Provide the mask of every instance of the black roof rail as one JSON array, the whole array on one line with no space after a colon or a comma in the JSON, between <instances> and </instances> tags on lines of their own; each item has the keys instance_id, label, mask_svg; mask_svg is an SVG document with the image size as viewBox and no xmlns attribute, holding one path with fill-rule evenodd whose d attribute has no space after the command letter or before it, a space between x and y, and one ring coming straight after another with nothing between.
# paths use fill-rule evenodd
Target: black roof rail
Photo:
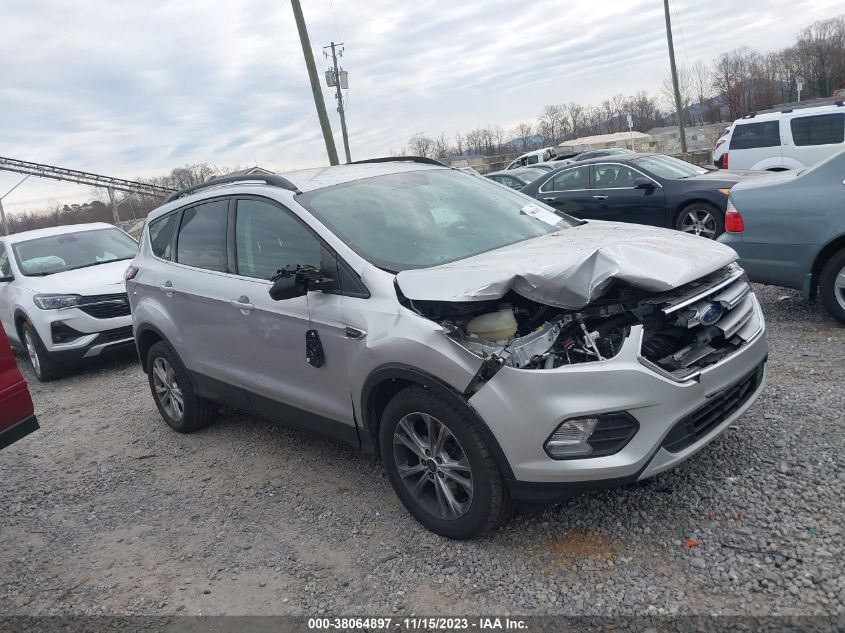
<instances>
[{"instance_id":1,"label":"black roof rail","mask_svg":"<svg viewBox=\"0 0 845 633\"><path fill-rule=\"evenodd\" d=\"M755 118L757 112L752 112L750 113L741 118L746 119Z\"/></svg>"},{"instance_id":2,"label":"black roof rail","mask_svg":"<svg viewBox=\"0 0 845 633\"><path fill-rule=\"evenodd\" d=\"M791 113L795 110L793 108L789 108L779 111L782 113Z\"/></svg>"},{"instance_id":3,"label":"black roof rail","mask_svg":"<svg viewBox=\"0 0 845 633\"><path fill-rule=\"evenodd\" d=\"M278 187L298 193L302 193L292 182L281 176L274 174L232 174L234 175L223 176L212 179L203 183L191 186L173 193L164 200L163 205L177 199L194 193L202 189L219 185L243 182L250 182L259 181L271 186Z\"/></svg>"},{"instance_id":4,"label":"black roof rail","mask_svg":"<svg viewBox=\"0 0 845 633\"><path fill-rule=\"evenodd\" d=\"M411 162L423 164L427 164L445 167L449 166L440 161L430 158L419 156L398 156L396 157L383 157L354 161L347 164L362 164L373 163L396 162Z\"/></svg>"},{"instance_id":5,"label":"black roof rail","mask_svg":"<svg viewBox=\"0 0 845 633\"><path fill-rule=\"evenodd\" d=\"M838 100L833 103L838 107L842 107L845 106L845 100Z\"/></svg>"}]
</instances>

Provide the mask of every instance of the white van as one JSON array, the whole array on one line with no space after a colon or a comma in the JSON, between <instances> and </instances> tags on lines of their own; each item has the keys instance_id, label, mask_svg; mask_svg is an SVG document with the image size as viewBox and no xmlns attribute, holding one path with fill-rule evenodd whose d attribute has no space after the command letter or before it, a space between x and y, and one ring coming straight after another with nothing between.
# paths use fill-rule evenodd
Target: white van
<instances>
[{"instance_id":1,"label":"white van","mask_svg":"<svg viewBox=\"0 0 845 633\"><path fill-rule=\"evenodd\" d=\"M513 169L521 167L549 161L553 159L556 156L555 147L546 147L526 153L520 156L507 166L506 169Z\"/></svg>"},{"instance_id":2,"label":"white van","mask_svg":"<svg viewBox=\"0 0 845 633\"><path fill-rule=\"evenodd\" d=\"M786 109L775 112L757 114L753 113L734 122L729 131L725 136L727 149L716 161L716 166L723 169L741 169L779 171L805 168L845 149L845 103L838 100L835 104L797 109Z\"/></svg>"}]
</instances>

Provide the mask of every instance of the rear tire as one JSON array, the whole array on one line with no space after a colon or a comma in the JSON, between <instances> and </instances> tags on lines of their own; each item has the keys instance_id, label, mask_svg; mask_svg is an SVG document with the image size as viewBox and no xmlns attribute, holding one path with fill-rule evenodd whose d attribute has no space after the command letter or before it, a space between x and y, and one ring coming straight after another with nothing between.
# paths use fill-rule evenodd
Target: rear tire
<instances>
[{"instance_id":1,"label":"rear tire","mask_svg":"<svg viewBox=\"0 0 845 633\"><path fill-rule=\"evenodd\" d=\"M34 327L28 323L24 323L21 329L24 349L31 361L36 378L41 382L49 382L62 377L66 371L64 365L51 359L47 350Z\"/></svg>"},{"instance_id":2,"label":"rear tire","mask_svg":"<svg viewBox=\"0 0 845 633\"><path fill-rule=\"evenodd\" d=\"M162 417L169 426L180 433L190 433L208 425L213 421L217 411L216 406L197 396L188 372L178 355L167 343L161 341L151 346L147 355L146 364L149 384L153 398Z\"/></svg>"},{"instance_id":3,"label":"rear tire","mask_svg":"<svg viewBox=\"0 0 845 633\"><path fill-rule=\"evenodd\" d=\"M830 258L822 270L819 280L819 288L821 302L832 316L841 323L845 325L845 248Z\"/></svg>"},{"instance_id":4,"label":"rear tire","mask_svg":"<svg viewBox=\"0 0 845 633\"><path fill-rule=\"evenodd\" d=\"M383 414L379 431L379 443L387 475L398 497L411 514L429 530L451 539L469 539L497 527L510 515L511 505L505 482L488 446L469 418L449 400L421 386L411 386L398 393L388 404Z\"/></svg>"},{"instance_id":5,"label":"rear tire","mask_svg":"<svg viewBox=\"0 0 845 633\"><path fill-rule=\"evenodd\" d=\"M676 230L708 239L715 239L724 232L724 214L712 204L704 202L693 202L682 209L678 214L675 225Z\"/></svg>"}]
</instances>

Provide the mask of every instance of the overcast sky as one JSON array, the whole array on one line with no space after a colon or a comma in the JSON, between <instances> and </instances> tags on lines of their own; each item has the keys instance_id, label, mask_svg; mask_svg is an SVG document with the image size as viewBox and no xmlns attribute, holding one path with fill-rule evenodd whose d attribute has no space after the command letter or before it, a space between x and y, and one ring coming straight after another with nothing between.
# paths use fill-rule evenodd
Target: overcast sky
<instances>
[{"instance_id":1,"label":"overcast sky","mask_svg":"<svg viewBox=\"0 0 845 633\"><path fill-rule=\"evenodd\" d=\"M138 3L104 0L3 0L0 41L0 155L126 178L159 175L186 163L206 162L218 165L261 165L278 171L327 164L291 8L287 0L147 0ZM656 93L669 70L661 0L539 0L532 2L431 0L301 0L320 76L327 65L321 49L333 39L347 44L341 63L349 72L348 117L352 159L381 155L403 146L414 132L449 135L488 124L509 128L522 121L533 121L545 104L574 101L593 104L616 93L630 94L642 88ZM678 63L709 62L721 52L743 45L769 51L790 44L799 27L842 12L842 0L743 0L671 0ZM91 198L91 189L32 178L3 201L8 212ZM342 147L332 91L323 89L341 156ZM0 197L18 181L15 175L0 171Z\"/></svg>"}]
</instances>

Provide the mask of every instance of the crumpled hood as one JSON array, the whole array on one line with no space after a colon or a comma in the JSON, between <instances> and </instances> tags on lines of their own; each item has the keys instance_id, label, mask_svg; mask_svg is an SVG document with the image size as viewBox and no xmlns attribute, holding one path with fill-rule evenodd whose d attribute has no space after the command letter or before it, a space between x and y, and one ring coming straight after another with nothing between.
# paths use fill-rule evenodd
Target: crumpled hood
<instances>
[{"instance_id":1,"label":"crumpled hood","mask_svg":"<svg viewBox=\"0 0 845 633\"><path fill-rule=\"evenodd\" d=\"M106 294L113 294L125 292L124 274L132 260L119 260L89 267L57 273L40 277L36 276L26 277L26 286L35 292L59 294L76 294L87 296Z\"/></svg>"},{"instance_id":2,"label":"crumpled hood","mask_svg":"<svg viewBox=\"0 0 845 633\"><path fill-rule=\"evenodd\" d=\"M730 248L720 243L670 230L623 223L592 221L585 224L437 267L403 271L397 274L396 281L403 294L410 299L454 302L498 299L510 290L537 302L565 309L580 309L601 296L613 280L620 280L644 290L658 292L670 290L706 275L735 261L738 255Z\"/></svg>"}]
</instances>

